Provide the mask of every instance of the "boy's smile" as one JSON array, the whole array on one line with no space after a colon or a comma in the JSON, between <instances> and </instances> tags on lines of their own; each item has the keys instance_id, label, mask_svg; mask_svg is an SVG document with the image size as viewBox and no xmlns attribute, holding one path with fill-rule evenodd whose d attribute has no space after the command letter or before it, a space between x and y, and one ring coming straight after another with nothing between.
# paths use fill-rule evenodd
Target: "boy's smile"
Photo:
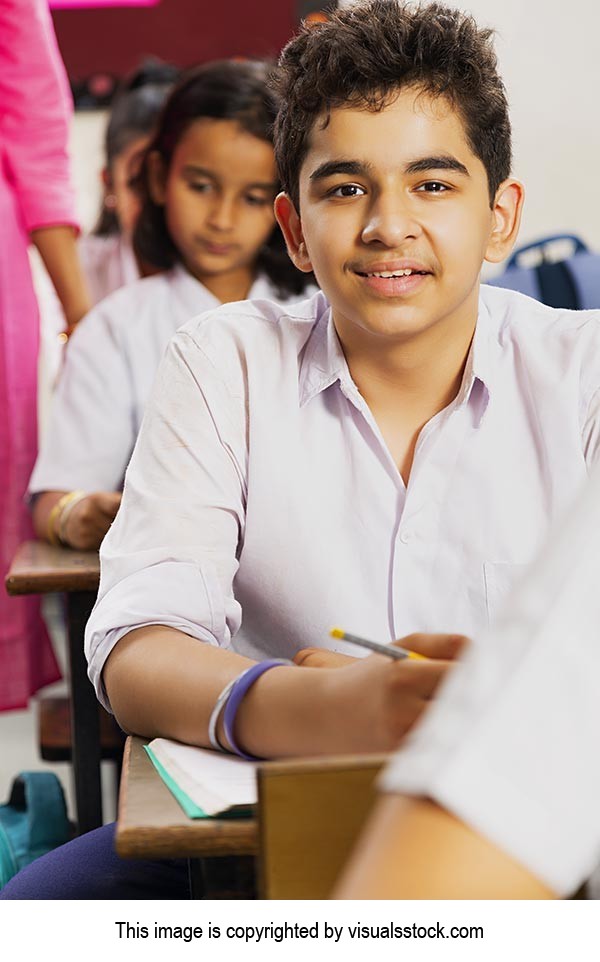
<instances>
[{"instance_id":1,"label":"boy's smile","mask_svg":"<svg viewBox=\"0 0 600 962\"><path fill-rule=\"evenodd\" d=\"M297 266L314 271L332 306L334 321L342 342L372 341L373 337L407 341L430 334L461 337L473 330L477 318L479 277L483 259L501 260L511 246L521 200L520 188L511 181L501 186L492 208L485 167L469 147L461 117L445 99L434 100L413 88L405 88L380 111L346 107L331 110L328 123L318 120L311 131L310 145L299 176L300 217L296 217L288 199L279 199L277 211Z\"/></svg>"}]
</instances>

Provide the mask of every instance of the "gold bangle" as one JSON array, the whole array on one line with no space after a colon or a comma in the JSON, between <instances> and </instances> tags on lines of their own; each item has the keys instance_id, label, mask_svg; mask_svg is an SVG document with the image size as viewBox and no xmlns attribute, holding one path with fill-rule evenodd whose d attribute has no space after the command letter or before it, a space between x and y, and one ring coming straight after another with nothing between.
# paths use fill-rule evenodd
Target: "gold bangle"
<instances>
[{"instance_id":1,"label":"gold bangle","mask_svg":"<svg viewBox=\"0 0 600 962\"><path fill-rule=\"evenodd\" d=\"M48 541L53 545L64 544L61 529L62 514L67 505L85 496L85 492L78 490L65 493L52 508L48 516L47 537Z\"/></svg>"},{"instance_id":2,"label":"gold bangle","mask_svg":"<svg viewBox=\"0 0 600 962\"><path fill-rule=\"evenodd\" d=\"M66 537L66 527L67 521L74 507L87 496L87 492L79 490L70 493L69 497L63 506L58 519L58 535L60 542L67 547L70 543Z\"/></svg>"}]
</instances>

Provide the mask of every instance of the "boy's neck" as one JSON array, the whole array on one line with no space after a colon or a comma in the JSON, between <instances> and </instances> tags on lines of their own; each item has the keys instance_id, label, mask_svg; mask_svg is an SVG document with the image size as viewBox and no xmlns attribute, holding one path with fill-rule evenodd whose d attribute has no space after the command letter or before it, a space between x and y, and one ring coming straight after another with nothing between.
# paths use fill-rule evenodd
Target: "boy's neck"
<instances>
[{"instance_id":1,"label":"boy's neck","mask_svg":"<svg viewBox=\"0 0 600 962\"><path fill-rule=\"evenodd\" d=\"M454 400L459 391L477 320L476 314L464 317L450 329L440 326L418 334L413 338L393 340L374 336L357 328L338 332L352 378L378 424L390 452L406 484L409 477L418 436L425 424Z\"/></svg>"}]
</instances>

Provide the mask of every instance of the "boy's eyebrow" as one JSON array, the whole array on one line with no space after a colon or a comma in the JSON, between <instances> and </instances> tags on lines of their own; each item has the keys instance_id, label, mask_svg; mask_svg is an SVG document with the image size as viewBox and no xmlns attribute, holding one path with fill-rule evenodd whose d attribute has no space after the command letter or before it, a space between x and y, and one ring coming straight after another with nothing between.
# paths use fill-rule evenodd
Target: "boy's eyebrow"
<instances>
[{"instance_id":1,"label":"boy's eyebrow","mask_svg":"<svg viewBox=\"0 0 600 962\"><path fill-rule=\"evenodd\" d=\"M457 159L451 155L440 155L420 158L406 165L405 170L406 174L413 174L426 172L432 170L451 170L469 177L469 170Z\"/></svg>"},{"instance_id":2,"label":"boy's eyebrow","mask_svg":"<svg viewBox=\"0 0 600 962\"><path fill-rule=\"evenodd\" d=\"M358 176L372 173L374 168L370 162L340 159L325 162L316 168L310 175L311 183L339 174ZM469 170L454 156L445 154L420 158L407 164L405 168L405 173L410 174L422 173L432 170L451 170L469 177Z\"/></svg>"},{"instance_id":3,"label":"boy's eyebrow","mask_svg":"<svg viewBox=\"0 0 600 962\"><path fill-rule=\"evenodd\" d=\"M370 163L353 160L339 159L325 162L316 168L310 175L310 182L315 182L337 174L344 174L356 176L372 172L373 167Z\"/></svg>"}]
</instances>

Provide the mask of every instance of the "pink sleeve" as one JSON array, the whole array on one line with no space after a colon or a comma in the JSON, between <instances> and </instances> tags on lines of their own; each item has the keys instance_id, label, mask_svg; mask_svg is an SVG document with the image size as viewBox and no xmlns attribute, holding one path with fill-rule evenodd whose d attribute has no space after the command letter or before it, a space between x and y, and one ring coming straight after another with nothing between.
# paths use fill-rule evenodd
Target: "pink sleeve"
<instances>
[{"instance_id":1,"label":"pink sleeve","mask_svg":"<svg viewBox=\"0 0 600 962\"><path fill-rule=\"evenodd\" d=\"M72 102L66 74L58 48L46 0L0 0L0 162L17 198L26 230L58 224L77 224L68 150L69 123L72 115Z\"/></svg>"}]
</instances>

